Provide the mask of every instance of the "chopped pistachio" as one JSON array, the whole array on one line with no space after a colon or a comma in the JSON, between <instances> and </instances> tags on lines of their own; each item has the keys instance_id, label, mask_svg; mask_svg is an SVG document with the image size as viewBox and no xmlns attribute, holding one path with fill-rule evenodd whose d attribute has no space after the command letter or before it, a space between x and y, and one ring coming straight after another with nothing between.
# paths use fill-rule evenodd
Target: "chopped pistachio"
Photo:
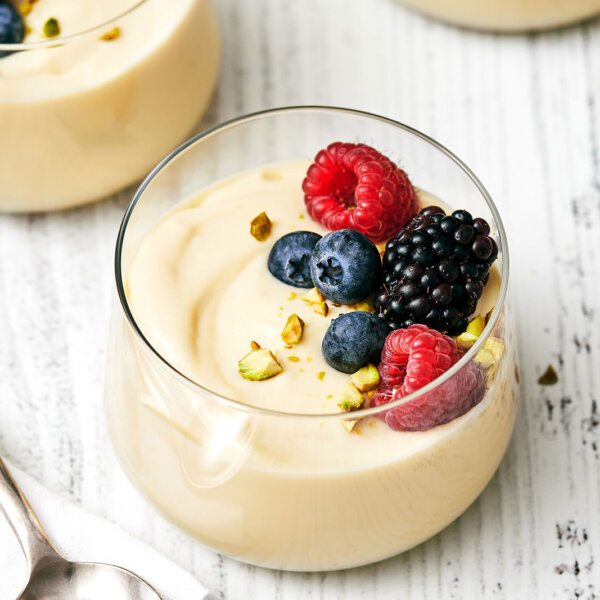
<instances>
[{"instance_id":1,"label":"chopped pistachio","mask_svg":"<svg viewBox=\"0 0 600 600\"><path fill-rule=\"evenodd\" d=\"M478 316L469 323L466 329L466 333L470 334L478 338L482 333L484 329L486 324L485 320L482 316Z\"/></svg>"},{"instance_id":2,"label":"chopped pistachio","mask_svg":"<svg viewBox=\"0 0 600 600\"><path fill-rule=\"evenodd\" d=\"M100 36L100 40L105 41L111 41L119 37L121 33L121 29L117 26L106 32Z\"/></svg>"},{"instance_id":3,"label":"chopped pistachio","mask_svg":"<svg viewBox=\"0 0 600 600\"><path fill-rule=\"evenodd\" d=\"M494 306L486 315L485 318L485 323L487 324L489 321L492 315L495 308Z\"/></svg>"},{"instance_id":4,"label":"chopped pistachio","mask_svg":"<svg viewBox=\"0 0 600 600\"><path fill-rule=\"evenodd\" d=\"M503 341L499 338L491 337L486 340L483 349L479 351L475 357L475 361L485 370L489 379L493 378L498 368L500 359L501 358L505 348Z\"/></svg>"},{"instance_id":5,"label":"chopped pistachio","mask_svg":"<svg viewBox=\"0 0 600 600\"><path fill-rule=\"evenodd\" d=\"M359 311L364 311L373 314L375 310L374 306L370 300L365 300L349 306L352 310Z\"/></svg>"},{"instance_id":6,"label":"chopped pistachio","mask_svg":"<svg viewBox=\"0 0 600 600\"><path fill-rule=\"evenodd\" d=\"M303 213L300 213L299 215L299 219L304 219L305 217Z\"/></svg>"},{"instance_id":7,"label":"chopped pistachio","mask_svg":"<svg viewBox=\"0 0 600 600\"><path fill-rule=\"evenodd\" d=\"M287 298L290 301L295 299L296 297L296 293L294 292L289 292Z\"/></svg>"},{"instance_id":8,"label":"chopped pistachio","mask_svg":"<svg viewBox=\"0 0 600 600\"><path fill-rule=\"evenodd\" d=\"M30 14L32 10L34 5L36 4L38 0L27 0L21 4L19 8L20 12L22 16L26 16Z\"/></svg>"},{"instance_id":9,"label":"chopped pistachio","mask_svg":"<svg viewBox=\"0 0 600 600\"><path fill-rule=\"evenodd\" d=\"M250 232L252 236L256 239L261 242L267 240L271 233L272 227L272 223L264 210L252 220L250 226Z\"/></svg>"},{"instance_id":10,"label":"chopped pistachio","mask_svg":"<svg viewBox=\"0 0 600 600\"><path fill-rule=\"evenodd\" d=\"M538 384L543 386L554 385L560 380L556 371L552 365L548 365L547 369L542 376L538 379Z\"/></svg>"},{"instance_id":11,"label":"chopped pistachio","mask_svg":"<svg viewBox=\"0 0 600 600\"><path fill-rule=\"evenodd\" d=\"M324 300L323 302L318 303L313 306L313 309L315 312L324 316L327 316L329 309L327 304Z\"/></svg>"},{"instance_id":12,"label":"chopped pistachio","mask_svg":"<svg viewBox=\"0 0 600 600\"><path fill-rule=\"evenodd\" d=\"M351 376L352 381L355 387L361 392L367 392L377 387L380 381L380 377L377 368L371 364L370 364L360 369Z\"/></svg>"},{"instance_id":13,"label":"chopped pistachio","mask_svg":"<svg viewBox=\"0 0 600 600\"><path fill-rule=\"evenodd\" d=\"M341 421L344 428L345 428L348 433L352 433L355 429L360 419L345 419Z\"/></svg>"},{"instance_id":14,"label":"chopped pistachio","mask_svg":"<svg viewBox=\"0 0 600 600\"><path fill-rule=\"evenodd\" d=\"M478 336L476 336L467 332L464 332L457 337L456 340L458 346L461 350L466 351L470 349L478 339Z\"/></svg>"},{"instance_id":15,"label":"chopped pistachio","mask_svg":"<svg viewBox=\"0 0 600 600\"><path fill-rule=\"evenodd\" d=\"M296 313L293 313L287 320L286 324L281 334L281 337L286 344L291 345L297 344L300 340L303 334L304 322Z\"/></svg>"},{"instance_id":16,"label":"chopped pistachio","mask_svg":"<svg viewBox=\"0 0 600 600\"><path fill-rule=\"evenodd\" d=\"M252 340L250 344L252 350L259 350L261 347L256 341Z\"/></svg>"},{"instance_id":17,"label":"chopped pistachio","mask_svg":"<svg viewBox=\"0 0 600 600\"><path fill-rule=\"evenodd\" d=\"M57 37L60 33L60 27L59 23L57 19L51 16L46 22L43 27L43 30L45 37L50 38Z\"/></svg>"},{"instance_id":18,"label":"chopped pistachio","mask_svg":"<svg viewBox=\"0 0 600 600\"><path fill-rule=\"evenodd\" d=\"M323 302L327 299L315 288L312 288L309 292L302 297L302 300L310 306Z\"/></svg>"},{"instance_id":19,"label":"chopped pistachio","mask_svg":"<svg viewBox=\"0 0 600 600\"><path fill-rule=\"evenodd\" d=\"M480 365L484 370L489 368L493 366L496 361L492 352L488 349L484 348L477 353L475 359Z\"/></svg>"},{"instance_id":20,"label":"chopped pistachio","mask_svg":"<svg viewBox=\"0 0 600 600\"><path fill-rule=\"evenodd\" d=\"M361 392L352 384L348 384L342 394L341 394L339 402L337 404L340 409L347 412L359 409L364 405L365 400Z\"/></svg>"},{"instance_id":21,"label":"chopped pistachio","mask_svg":"<svg viewBox=\"0 0 600 600\"><path fill-rule=\"evenodd\" d=\"M270 378L280 373L283 369L277 361L275 357L269 349L265 348L263 349L253 350L241 359L238 364L240 374L246 379L253 381L258 381Z\"/></svg>"},{"instance_id":22,"label":"chopped pistachio","mask_svg":"<svg viewBox=\"0 0 600 600\"><path fill-rule=\"evenodd\" d=\"M494 356L496 360L500 359L504 351L505 347L502 339L495 337L490 337L485 343L484 348L489 349Z\"/></svg>"},{"instance_id":23,"label":"chopped pistachio","mask_svg":"<svg viewBox=\"0 0 600 600\"><path fill-rule=\"evenodd\" d=\"M324 381L323 380L326 374L326 372L321 371L317 373L316 372L316 376L320 381Z\"/></svg>"},{"instance_id":24,"label":"chopped pistachio","mask_svg":"<svg viewBox=\"0 0 600 600\"><path fill-rule=\"evenodd\" d=\"M299 362L300 360L299 356L291 355L289 357L288 355L288 360L292 362Z\"/></svg>"}]
</instances>

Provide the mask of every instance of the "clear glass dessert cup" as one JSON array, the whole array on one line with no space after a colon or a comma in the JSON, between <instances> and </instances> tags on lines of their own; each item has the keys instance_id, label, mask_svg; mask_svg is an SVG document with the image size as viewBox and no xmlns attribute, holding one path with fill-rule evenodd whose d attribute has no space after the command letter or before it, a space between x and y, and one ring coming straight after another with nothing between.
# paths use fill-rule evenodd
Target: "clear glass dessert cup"
<instances>
[{"instance_id":1,"label":"clear glass dessert cup","mask_svg":"<svg viewBox=\"0 0 600 600\"><path fill-rule=\"evenodd\" d=\"M67 0L64 4L36 2L24 19L28 33L21 44L0 44L0 118L4 126L0 145L0 211L21 212L57 210L83 204L105 197L143 178L158 161L190 135L206 108L216 84L219 60L219 37L216 19L210 0L134 0L94 3L95 11L82 11L80 5ZM64 34L45 40L43 22L49 9ZM90 15L103 14L102 22L93 22Z\"/></svg>"},{"instance_id":2,"label":"clear glass dessert cup","mask_svg":"<svg viewBox=\"0 0 600 600\"><path fill-rule=\"evenodd\" d=\"M495 205L478 179L459 159L435 141L409 127L375 115L345 109L322 107L291 107L263 112L233 120L194 137L160 163L139 188L123 219L116 248L116 297L109 344L105 396L108 425L120 463L135 485L160 513L205 545L242 561L272 568L301 571L319 571L348 568L375 562L408 550L439 532L466 510L486 486L504 455L514 425L518 394L514 330L508 295L509 266L506 236ZM257 408L217 394L187 377L160 355L137 324L128 303L125 276L143 237L175 206L215 182L248 170L292 159L312 158L319 149L336 140L367 142L401 164L414 183L455 208L462 208L488 220L499 247L497 266L502 281L495 306L481 336L457 364L431 384L408 397L380 407L349 414L293 414ZM486 366L488 388L482 401L462 417L424 432L401 432L377 425L400 403L438 393L460 378L484 352L491 358ZM348 433L343 424L360 416L360 433Z\"/></svg>"},{"instance_id":3,"label":"clear glass dessert cup","mask_svg":"<svg viewBox=\"0 0 600 600\"><path fill-rule=\"evenodd\" d=\"M464 27L503 32L514 32L538 30L568 25L597 16L600 12L600 0L518 0L455 0L401 0L402 2L431 16Z\"/></svg>"}]
</instances>

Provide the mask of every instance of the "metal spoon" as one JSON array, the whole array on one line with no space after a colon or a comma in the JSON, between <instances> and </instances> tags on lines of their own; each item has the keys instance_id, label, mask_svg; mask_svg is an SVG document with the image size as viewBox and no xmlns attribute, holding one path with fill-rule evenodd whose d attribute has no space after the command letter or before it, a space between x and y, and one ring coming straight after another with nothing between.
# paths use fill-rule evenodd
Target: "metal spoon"
<instances>
[{"instance_id":1,"label":"metal spoon","mask_svg":"<svg viewBox=\"0 0 600 600\"><path fill-rule=\"evenodd\" d=\"M59 555L52 545L26 499L22 494L1 458L0 461L0 510L5 514L21 545L26 556L30 571L29 580L18 600L162 600L156 591L146 582L134 574L117 566L98 563L86 563L70 562Z\"/></svg>"}]
</instances>

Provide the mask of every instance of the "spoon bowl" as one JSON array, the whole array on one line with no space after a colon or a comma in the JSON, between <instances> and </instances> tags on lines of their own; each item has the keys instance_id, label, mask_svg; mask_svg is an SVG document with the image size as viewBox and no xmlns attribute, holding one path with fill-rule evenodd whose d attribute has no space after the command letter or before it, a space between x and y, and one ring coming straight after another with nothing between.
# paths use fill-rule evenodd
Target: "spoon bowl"
<instances>
[{"instance_id":1,"label":"spoon bowl","mask_svg":"<svg viewBox=\"0 0 600 600\"><path fill-rule=\"evenodd\" d=\"M18 600L48 600L52 599L69 600L105 600L109 598L113 600L160 600L160 596L147 583L131 572L116 566L99 563L85 563L71 562L61 559L48 561L34 570L25 589Z\"/></svg>"},{"instance_id":2,"label":"spoon bowl","mask_svg":"<svg viewBox=\"0 0 600 600\"><path fill-rule=\"evenodd\" d=\"M19 489L4 462L0 458L0 512L4 514L15 533L24 552L29 566L29 580L18 600L161 600L160 596L147 582L128 570L110 564L73 562L66 560L55 550L29 504Z\"/></svg>"}]
</instances>

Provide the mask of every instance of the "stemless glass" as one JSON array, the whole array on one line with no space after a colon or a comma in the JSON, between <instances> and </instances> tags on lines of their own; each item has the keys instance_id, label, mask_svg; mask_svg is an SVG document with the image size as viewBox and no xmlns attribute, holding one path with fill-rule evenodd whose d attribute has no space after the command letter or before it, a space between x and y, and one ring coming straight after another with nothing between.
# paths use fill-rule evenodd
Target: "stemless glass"
<instances>
[{"instance_id":1,"label":"stemless glass","mask_svg":"<svg viewBox=\"0 0 600 600\"><path fill-rule=\"evenodd\" d=\"M119 234L116 251L116 279L118 296L111 326L105 398L109 430L122 467L144 496L165 516L207 546L243 561L273 568L309 571L339 569L374 562L407 550L443 529L471 504L492 477L504 453L513 428L517 406L516 353L512 319L507 297L508 257L504 230L496 209L483 185L460 160L432 139L398 122L358 111L323 107L293 107L262 112L237 119L198 135L166 158L142 184L126 213ZM488 220L499 247L498 269L501 283L495 307L481 337L456 365L437 380L411 396L384 406L350 414L362 418L360 434L346 432L342 426L349 414L296 414L256 408L216 394L177 370L149 342L128 306L126 273L143 237L175 206L218 180L255 168L292 159L309 158L333 140L361 141L383 150L406 169L414 182L451 206L462 207ZM488 369L488 389L483 400L461 418L424 432L399 432L375 425L400 403L454 390L481 351L492 347L495 359Z\"/></svg>"},{"instance_id":2,"label":"stemless glass","mask_svg":"<svg viewBox=\"0 0 600 600\"><path fill-rule=\"evenodd\" d=\"M475 2L471 0L401 0L407 4L432 16L460 26L487 30L512 32L545 29L574 23L594 16L600 13L600 0L479 0Z\"/></svg>"},{"instance_id":3,"label":"stemless glass","mask_svg":"<svg viewBox=\"0 0 600 600\"><path fill-rule=\"evenodd\" d=\"M97 3L98 12L109 17L101 23L91 22L89 14L73 3L66 3L63 16L55 2L52 15L63 28L64 36L44 40L40 19L48 9L43 2L35 4L25 20L33 30L21 44L0 44L0 117L4 129L0 143L0 211L43 211L71 207L104 197L144 177L157 162L190 135L207 106L216 82L219 59L219 41L217 23L210 0L129 0L125 2Z\"/></svg>"}]
</instances>

